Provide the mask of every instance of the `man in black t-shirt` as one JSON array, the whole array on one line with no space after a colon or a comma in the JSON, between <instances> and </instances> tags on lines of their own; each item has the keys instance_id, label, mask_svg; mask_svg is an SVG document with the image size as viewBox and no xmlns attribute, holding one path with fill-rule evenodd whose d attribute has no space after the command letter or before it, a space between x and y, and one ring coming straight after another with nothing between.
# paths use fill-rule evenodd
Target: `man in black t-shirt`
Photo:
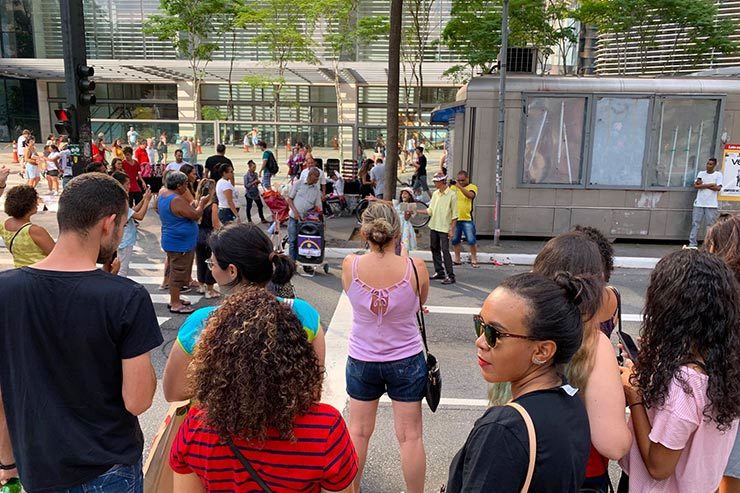
<instances>
[{"instance_id":1,"label":"man in black t-shirt","mask_svg":"<svg viewBox=\"0 0 740 493\"><path fill-rule=\"evenodd\" d=\"M220 166L225 163L233 165L231 160L225 157L226 146L222 144L218 144L216 150L217 154L208 157L205 163L206 175L205 177L213 180L217 182L221 177Z\"/></svg>"},{"instance_id":2,"label":"man in black t-shirt","mask_svg":"<svg viewBox=\"0 0 740 493\"><path fill-rule=\"evenodd\" d=\"M416 149L416 159L414 163L415 171L412 177L412 187L415 191L422 190L426 191L431 198L432 193L430 192L427 181L427 172L426 168L427 164L427 159L424 153L424 148L419 145Z\"/></svg>"},{"instance_id":3,"label":"man in black t-shirt","mask_svg":"<svg viewBox=\"0 0 740 493\"><path fill-rule=\"evenodd\" d=\"M109 261L120 242L128 212L126 192L115 180L102 173L88 173L71 180L60 197L57 216L60 234L55 247L45 259L31 266L0 273L0 325L0 461L4 466L0 472L0 482L19 475L24 487L28 492L68 490L119 492L143 492L142 464L143 436L137 417L150 407L156 387L156 379L149 352L163 342L150 296L142 286L128 279L109 274L96 268L96 264Z\"/></svg>"}]
</instances>

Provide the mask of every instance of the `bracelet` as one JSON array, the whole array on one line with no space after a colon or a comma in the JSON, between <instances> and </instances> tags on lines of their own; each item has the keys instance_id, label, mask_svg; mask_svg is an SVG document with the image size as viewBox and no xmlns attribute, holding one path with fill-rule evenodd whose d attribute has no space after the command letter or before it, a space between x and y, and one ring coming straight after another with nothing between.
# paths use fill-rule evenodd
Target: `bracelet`
<instances>
[{"instance_id":1,"label":"bracelet","mask_svg":"<svg viewBox=\"0 0 740 493\"><path fill-rule=\"evenodd\" d=\"M4 186L0 186L0 189L4 189L8 186L6 185L2 185Z\"/></svg>"},{"instance_id":2,"label":"bracelet","mask_svg":"<svg viewBox=\"0 0 740 493\"><path fill-rule=\"evenodd\" d=\"M631 409L635 406L644 406L644 402L642 401L637 402L629 405L627 406Z\"/></svg>"},{"instance_id":3,"label":"bracelet","mask_svg":"<svg viewBox=\"0 0 740 493\"><path fill-rule=\"evenodd\" d=\"M4 464L0 463L0 470L4 470L4 471L16 469L16 463L8 464Z\"/></svg>"}]
</instances>

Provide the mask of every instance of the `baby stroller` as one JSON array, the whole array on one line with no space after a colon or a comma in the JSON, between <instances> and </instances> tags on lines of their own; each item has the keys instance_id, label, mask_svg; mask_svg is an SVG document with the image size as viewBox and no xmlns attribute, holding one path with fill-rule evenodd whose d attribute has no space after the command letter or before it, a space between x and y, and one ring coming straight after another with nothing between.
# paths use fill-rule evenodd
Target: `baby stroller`
<instances>
[{"instance_id":1,"label":"baby stroller","mask_svg":"<svg viewBox=\"0 0 740 493\"><path fill-rule=\"evenodd\" d=\"M304 274L311 276L315 274L317 268L322 267L325 274L329 274L329 267L325 260L325 249L324 224L319 215L315 215L309 214L306 219L298 223L297 245L297 260L301 266Z\"/></svg>"},{"instance_id":2,"label":"baby stroller","mask_svg":"<svg viewBox=\"0 0 740 493\"><path fill-rule=\"evenodd\" d=\"M273 223L268 229L274 248L277 252L283 252L287 237L281 240L280 233L280 228L282 224L288 221L289 213L289 206L285 198L279 192L272 190L267 190L261 195L264 202L270 210L273 218Z\"/></svg>"}]
</instances>

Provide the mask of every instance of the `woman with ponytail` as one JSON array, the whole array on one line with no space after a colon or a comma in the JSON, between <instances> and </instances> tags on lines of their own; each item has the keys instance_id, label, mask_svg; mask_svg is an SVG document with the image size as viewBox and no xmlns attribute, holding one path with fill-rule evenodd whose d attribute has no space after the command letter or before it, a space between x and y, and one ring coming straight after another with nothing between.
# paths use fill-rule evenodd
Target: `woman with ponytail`
<instances>
[{"instance_id":1,"label":"woman with ponytail","mask_svg":"<svg viewBox=\"0 0 740 493\"><path fill-rule=\"evenodd\" d=\"M213 233L208 241L213 255L207 262L212 274L222 291L228 293L236 293L251 286L258 286L266 297L274 296L265 289L270 280L277 285L287 284L295 272L295 265L291 259L274 251L272 243L267 235L255 224L239 224L233 223ZM193 396L187 370L193 358L195 347L210 316L218 311L219 306L209 306L197 310L190 315L179 329L177 339L173 346L166 364L163 379L164 397L170 402L186 400ZM306 301L299 299L284 299L277 296L277 300L290 307L299 320L308 339L313 347L321 367L324 365L325 347L325 339L318 312Z\"/></svg>"},{"instance_id":2,"label":"woman with ponytail","mask_svg":"<svg viewBox=\"0 0 740 493\"><path fill-rule=\"evenodd\" d=\"M446 491L451 493L535 491L541 493L556 493L578 491L584 478L590 445L589 423L584 404L577 396L577 389L570 386L562 376L563 368L578 351L582 343L583 327L580 305L590 290L590 281L561 272L552 279L537 273L525 273L508 278L488 296L474 322L478 363L482 377L489 383L511 383L512 403L521 407L521 411L510 405L492 406L476 422L463 447L453 459ZM525 419L527 414L534 426L536 451L529 451L530 435ZM533 465L530 460L530 452L535 455Z\"/></svg>"},{"instance_id":3,"label":"woman with ponytail","mask_svg":"<svg viewBox=\"0 0 740 493\"><path fill-rule=\"evenodd\" d=\"M429 274L423 261L395 254L395 245L401 234L399 217L391 204L383 202L373 202L362 214L361 236L369 243L369 252L363 255L350 255L344 260L342 268L342 284L352 306L353 314L346 371L347 391L350 398L349 411L350 434L358 454L359 472L355 479L355 491L359 491L362 472L367 455L369 440L373 433L379 399L386 391L392 402L396 435L400 445L401 464L408 493L423 493L426 463L422 434L421 402L426 392L427 371L422 342L416 317L420 304L426 302L429 286Z\"/></svg>"}]
</instances>

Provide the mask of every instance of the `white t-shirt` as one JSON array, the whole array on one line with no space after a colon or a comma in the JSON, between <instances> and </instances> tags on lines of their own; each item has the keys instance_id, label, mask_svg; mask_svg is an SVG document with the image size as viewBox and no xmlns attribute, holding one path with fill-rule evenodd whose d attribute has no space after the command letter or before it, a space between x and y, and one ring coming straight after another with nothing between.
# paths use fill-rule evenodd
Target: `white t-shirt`
<instances>
[{"instance_id":1,"label":"white t-shirt","mask_svg":"<svg viewBox=\"0 0 740 493\"><path fill-rule=\"evenodd\" d=\"M718 192L710 189L699 189L694 204L695 207L713 208L718 208ZM697 176L697 180L701 179L704 185L710 184L723 185L723 177L720 171L715 171L710 174L705 171L700 171Z\"/></svg>"},{"instance_id":2,"label":"white t-shirt","mask_svg":"<svg viewBox=\"0 0 740 493\"><path fill-rule=\"evenodd\" d=\"M321 185L326 185L327 181L325 173L320 168L316 168L319 170L319 174L320 174L318 183ZM299 180L303 182L306 182L308 175L308 173L311 168L307 168L302 171L300 175Z\"/></svg>"},{"instance_id":3,"label":"white t-shirt","mask_svg":"<svg viewBox=\"0 0 740 493\"><path fill-rule=\"evenodd\" d=\"M333 193L336 195L340 195L338 196L344 195L344 180L340 175L338 178L334 179L329 179L333 184Z\"/></svg>"},{"instance_id":4,"label":"white t-shirt","mask_svg":"<svg viewBox=\"0 0 740 493\"><path fill-rule=\"evenodd\" d=\"M51 171L55 171L59 169L58 167L58 163L54 161L55 158L60 157L60 153L58 152L52 152L47 156L46 163L47 170Z\"/></svg>"},{"instance_id":5,"label":"white t-shirt","mask_svg":"<svg viewBox=\"0 0 740 493\"><path fill-rule=\"evenodd\" d=\"M374 187L374 192L376 196L384 193L385 167L385 163L375 165L370 172L370 178L377 183Z\"/></svg>"},{"instance_id":6,"label":"white t-shirt","mask_svg":"<svg viewBox=\"0 0 740 493\"><path fill-rule=\"evenodd\" d=\"M154 147L147 147L146 149L147 155L151 164L155 164L156 162L156 151Z\"/></svg>"},{"instance_id":7,"label":"white t-shirt","mask_svg":"<svg viewBox=\"0 0 740 493\"><path fill-rule=\"evenodd\" d=\"M216 187L216 191L218 202L219 209L230 209L227 199L225 195L225 191L230 190L232 191L232 199L236 205L236 198L234 185L227 179L221 178L217 183Z\"/></svg>"},{"instance_id":8,"label":"white t-shirt","mask_svg":"<svg viewBox=\"0 0 740 493\"><path fill-rule=\"evenodd\" d=\"M165 172L172 171L179 171L182 165L187 164L187 163L183 161L183 162L179 163L175 162L172 162L167 165L165 169Z\"/></svg>"},{"instance_id":9,"label":"white t-shirt","mask_svg":"<svg viewBox=\"0 0 740 493\"><path fill-rule=\"evenodd\" d=\"M17 140L17 151L19 158L19 160L22 164L24 161L24 152L25 144L27 139L25 135L21 135Z\"/></svg>"}]
</instances>

